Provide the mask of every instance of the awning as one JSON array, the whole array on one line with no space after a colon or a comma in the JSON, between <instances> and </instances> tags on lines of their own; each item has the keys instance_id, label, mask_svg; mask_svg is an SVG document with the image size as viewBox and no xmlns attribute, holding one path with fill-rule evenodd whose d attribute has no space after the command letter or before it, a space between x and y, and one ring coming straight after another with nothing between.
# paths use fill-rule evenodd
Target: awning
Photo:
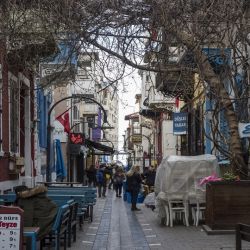
<instances>
[{"instance_id":1,"label":"awning","mask_svg":"<svg viewBox=\"0 0 250 250\"><path fill-rule=\"evenodd\" d=\"M96 142L93 141L88 139L85 139L85 142L86 146L94 148L107 154L107 153L112 154L114 153L114 149L113 148L103 144Z\"/></svg>"},{"instance_id":2,"label":"awning","mask_svg":"<svg viewBox=\"0 0 250 250\"><path fill-rule=\"evenodd\" d=\"M57 177L63 178L67 176L65 169L64 162L62 154L61 144L60 140L56 139L55 141L56 157L56 171Z\"/></svg>"}]
</instances>

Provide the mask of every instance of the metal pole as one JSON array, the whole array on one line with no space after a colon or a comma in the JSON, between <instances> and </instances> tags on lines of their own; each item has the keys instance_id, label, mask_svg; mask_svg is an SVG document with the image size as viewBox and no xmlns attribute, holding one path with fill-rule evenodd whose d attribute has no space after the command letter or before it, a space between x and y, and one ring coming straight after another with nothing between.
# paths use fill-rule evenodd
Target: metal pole
<instances>
[{"instance_id":1,"label":"metal pole","mask_svg":"<svg viewBox=\"0 0 250 250\"><path fill-rule=\"evenodd\" d=\"M83 95L71 95L73 96L65 97L63 98L58 101L52 105L48 112L48 116L47 135L47 144L46 153L47 157L46 162L46 182L51 182L51 123L51 113L52 111L55 107L57 105L61 102L68 99L73 99L78 98L83 99L90 100L98 105L103 111L104 115L104 120L103 118L104 123L107 123L107 116L106 111L101 104L92 98L81 96Z\"/></svg>"},{"instance_id":2,"label":"metal pole","mask_svg":"<svg viewBox=\"0 0 250 250\"><path fill-rule=\"evenodd\" d=\"M46 160L47 164L46 173L46 182L51 182L51 154L50 156L51 152L51 132L50 119L51 121L50 116L51 112L48 112L48 117L47 134L47 155Z\"/></svg>"}]
</instances>

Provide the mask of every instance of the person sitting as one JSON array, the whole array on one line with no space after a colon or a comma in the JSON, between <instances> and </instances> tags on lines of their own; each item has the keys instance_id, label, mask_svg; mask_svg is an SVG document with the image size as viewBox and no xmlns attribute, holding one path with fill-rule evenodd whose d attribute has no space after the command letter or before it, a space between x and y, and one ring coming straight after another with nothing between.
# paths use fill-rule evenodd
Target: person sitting
<instances>
[{"instance_id":1,"label":"person sitting","mask_svg":"<svg viewBox=\"0 0 250 250\"><path fill-rule=\"evenodd\" d=\"M15 204L24 210L24 227L39 227L40 229L38 235L38 239L40 239L44 236L49 233L52 227L55 218L57 213L58 208L56 204L47 196L47 187L40 185L42 186L37 186L31 189L25 186L18 186L14 188L17 198Z\"/></svg>"}]
</instances>

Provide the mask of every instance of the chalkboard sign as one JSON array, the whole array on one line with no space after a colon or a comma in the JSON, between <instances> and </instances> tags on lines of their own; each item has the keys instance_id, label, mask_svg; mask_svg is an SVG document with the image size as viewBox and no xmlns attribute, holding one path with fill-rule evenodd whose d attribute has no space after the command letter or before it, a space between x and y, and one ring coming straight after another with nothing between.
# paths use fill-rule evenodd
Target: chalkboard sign
<instances>
[{"instance_id":1,"label":"chalkboard sign","mask_svg":"<svg viewBox=\"0 0 250 250\"><path fill-rule=\"evenodd\" d=\"M22 248L23 222L23 210L17 207L9 207L3 206L1 207L0 208L0 250L4 249L9 250L13 249L14 250L21 250Z\"/></svg>"}]
</instances>

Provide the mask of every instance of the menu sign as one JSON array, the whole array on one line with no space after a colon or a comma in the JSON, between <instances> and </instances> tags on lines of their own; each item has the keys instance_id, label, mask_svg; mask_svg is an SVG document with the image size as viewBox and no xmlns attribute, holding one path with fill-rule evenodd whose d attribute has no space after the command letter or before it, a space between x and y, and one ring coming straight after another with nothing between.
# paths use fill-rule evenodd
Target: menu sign
<instances>
[{"instance_id":1,"label":"menu sign","mask_svg":"<svg viewBox=\"0 0 250 250\"><path fill-rule=\"evenodd\" d=\"M0 210L0 249L3 250L1 249L12 250L10 249L18 250L22 249L22 218L23 210L17 207L1 207Z\"/></svg>"}]
</instances>

